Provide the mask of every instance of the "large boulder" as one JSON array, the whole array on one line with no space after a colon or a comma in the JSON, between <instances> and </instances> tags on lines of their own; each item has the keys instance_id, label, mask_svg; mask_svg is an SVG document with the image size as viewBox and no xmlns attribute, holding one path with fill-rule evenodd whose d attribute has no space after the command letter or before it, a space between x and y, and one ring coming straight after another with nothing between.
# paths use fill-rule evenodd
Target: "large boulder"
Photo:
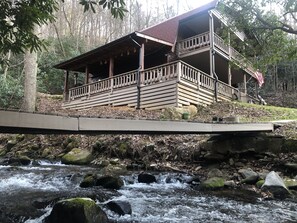
<instances>
[{"instance_id":1,"label":"large boulder","mask_svg":"<svg viewBox=\"0 0 297 223\"><path fill-rule=\"evenodd\" d=\"M218 177L212 177L214 178L210 178L204 181L200 184L200 189L205 190L215 190L220 189L224 187L225 179Z\"/></svg>"},{"instance_id":2,"label":"large boulder","mask_svg":"<svg viewBox=\"0 0 297 223\"><path fill-rule=\"evenodd\" d=\"M49 216L45 218L45 223L107 223L108 221L107 215L102 210L92 199L86 198L71 198L73 199L68 199L57 202L54 206Z\"/></svg>"},{"instance_id":3,"label":"large boulder","mask_svg":"<svg viewBox=\"0 0 297 223\"><path fill-rule=\"evenodd\" d=\"M266 177L265 181L262 187L262 190L267 191L268 191L273 194L274 197L277 198L285 198L289 196L290 194L290 193L283 180L282 179L276 172L272 171L266 176Z\"/></svg>"},{"instance_id":4,"label":"large boulder","mask_svg":"<svg viewBox=\"0 0 297 223\"><path fill-rule=\"evenodd\" d=\"M259 178L259 174L254 171L250 168L246 168L248 169L241 169L238 171L241 175L243 178L244 179L240 182L248 184L253 184L257 183L257 182Z\"/></svg>"},{"instance_id":5,"label":"large boulder","mask_svg":"<svg viewBox=\"0 0 297 223\"><path fill-rule=\"evenodd\" d=\"M138 175L138 182L141 183L145 183L149 184L152 183L157 182L156 177L154 175L143 173L142 173Z\"/></svg>"},{"instance_id":6,"label":"large boulder","mask_svg":"<svg viewBox=\"0 0 297 223\"><path fill-rule=\"evenodd\" d=\"M114 212L118 214L119 215L125 215L127 214L131 215L132 213L132 209L130 203L126 201L111 201L107 203L107 205L108 209L109 209Z\"/></svg>"},{"instance_id":7,"label":"large boulder","mask_svg":"<svg viewBox=\"0 0 297 223\"><path fill-rule=\"evenodd\" d=\"M93 159L92 155L90 151L77 148L74 148L68 153L63 156L61 160L63 164L83 165L85 165L89 164L92 160Z\"/></svg>"},{"instance_id":8,"label":"large boulder","mask_svg":"<svg viewBox=\"0 0 297 223\"><path fill-rule=\"evenodd\" d=\"M101 186L107 189L113 189L117 190L121 188L124 184L123 180L119 177L109 176L103 176L99 178L98 178L96 182L96 186Z\"/></svg>"}]
</instances>

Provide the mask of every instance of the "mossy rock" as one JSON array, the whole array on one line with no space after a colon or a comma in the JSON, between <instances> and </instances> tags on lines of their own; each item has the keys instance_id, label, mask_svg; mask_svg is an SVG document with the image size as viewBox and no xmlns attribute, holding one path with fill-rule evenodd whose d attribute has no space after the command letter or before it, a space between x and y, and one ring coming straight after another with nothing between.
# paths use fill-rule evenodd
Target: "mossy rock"
<instances>
[{"instance_id":1,"label":"mossy rock","mask_svg":"<svg viewBox=\"0 0 297 223\"><path fill-rule=\"evenodd\" d=\"M11 149L18 143L17 140L13 139L14 140L9 140L6 145L6 149L9 151Z\"/></svg>"},{"instance_id":2,"label":"mossy rock","mask_svg":"<svg viewBox=\"0 0 297 223\"><path fill-rule=\"evenodd\" d=\"M97 176L91 175L86 175L83 180L80 184L80 187L85 188L91 187L95 186L97 178L95 177Z\"/></svg>"},{"instance_id":3,"label":"mossy rock","mask_svg":"<svg viewBox=\"0 0 297 223\"><path fill-rule=\"evenodd\" d=\"M87 165L88 164L92 161L93 157L90 151L77 148L74 148L68 153L63 156L61 160L63 164L83 165Z\"/></svg>"},{"instance_id":4,"label":"mossy rock","mask_svg":"<svg viewBox=\"0 0 297 223\"><path fill-rule=\"evenodd\" d=\"M210 178L200 184L200 189L205 190L215 190L220 189L224 187L225 179L218 177L214 177Z\"/></svg>"},{"instance_id":5,"label":"mossy rock","mask_svg":"<svg viewBox=\"0 0 297 223\"><path fill-rule=\"evenodd\" d=\"M5 155L7 151L6 150L5 148L0 148L0 157Z\"/></svg>"},{"instance_id":6,"label":"mossy rock","mask_svg":"<svg viewBox=\"0 0 297 223\"><path fill-rule=\"evenodd\" d=\"M49 216L45 218L45 223L100 223L107 223L108 221L107 215L102 210L99 206L96 205L95 201L89 198L71 198L73 199L68 199L57 202L54 206Z\"/></svg>"},{"instance_id":7,"label":"mossy rock","mask_svg":"<svg viewBox=\"0 0 297 223\"><path fill-rule=\"evenodd\" d=\"M261 179L263 180L259 180L256 184L257 188L261 188L263 185L265 181L266 180Z\"/></svg>"},{"instance_id":8,"label":"mossy rock","mask_svg":"<svg viewBox=\"0 0 297 223\"><path fill-rule=\"evenodd\" d=\"M41 156L43 158L45 158L49 156L53 153L54 149L54 147L48 147L44 149Z\"/></svg>"},{"instance_id":9,"label":"mossy rock","mask_svg":"<svg viewBox=\"0 0 297 223\"><path fill-rule=\"evenodd\" d=\"M101 186L107 189L113 189L117 190L121 188L124 184L123 180L119 177L108 176L104 176L99 178L98 178L96 182L96 186Z\"/></svg>"}]
</instances>

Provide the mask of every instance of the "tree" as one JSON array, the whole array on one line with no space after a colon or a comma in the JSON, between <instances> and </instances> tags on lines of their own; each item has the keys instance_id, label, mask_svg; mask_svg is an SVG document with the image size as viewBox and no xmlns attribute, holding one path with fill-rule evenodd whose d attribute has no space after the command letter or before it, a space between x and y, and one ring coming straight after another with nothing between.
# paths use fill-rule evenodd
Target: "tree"
<instances>
[{"instance_id":1,"label":"tree","mask_svg":"<svg viewBox=\"0 0 297 223\"><path fill-rule=\"evenodd\" d=\"M14 54L25 53L24 71L25 75L24 88L25 95L24 93L23 109L27 111L35 111L36 92L37 72L37 51L41 50L45 46L45 42L39 38L36 29L42 25L54 21L54 13L58 8L58 0L2 0L0 3L0 65L3 65L8 62L4 59L12 53ZM80 2L84 7L84 11L88 11L90 9L95 12L95 6L98 5L109 9L114 17L118 17L123 18L125 12L126 12L124 0L80 0Z\"/></svg>"},{"instance_id":2,"label":"tree","mask_svg":"<svg viewBox=\"0 0 297 223\"><path fill-rule=\"evenodd\" d=\"M223 14L225 14L232 28L245 32L248 37L243 48L245 52L246 56L254 56L251 57L257 68L261 68L264 72L269 65L276 64L281 61L286 60L294 60L297 56L296 38L294 38L297 33L297 28L296 24L297 20L297 2L292 0L252 0L248 1L244 0L223 0L224 4L221 5L220 9Z\"/></svg>"},{"instance_id":3,"label":"tree","mask_svg":"<svg viewBox=\"0 0 297 223\"><path fill-rule=\"evenodd\" d=\"M250 1L242 0L223 0L225 6L223 11L230 17L237 20L237 25L242 25L242 19L247 20L245 25L249 25L251 29L258 30L280 30L284 32L296 35L297 33L297 25L296 27L297 19L297 0L248 0Z\"/></svg>"},{"instance_id":4,"label":"tree","mask_svg":"<svg viewBox=\"0 0 297 223\"><path fill-rule=\"evenodd\" d=\"M43 25L54 21L54 12L58 10L58 6L59 0L1 0L0 3L0 62L3 63L7 54L11 51L12 54L24 53L26 49L30 49L30 51L37 51L45 47L45 42L38 38L38 37L34 32L34 27ZM126 12L124 0L80 0L80 4L84 6L85 11L91 10L96 13L96 6L101 6L111 11L112 15L116 18L123 18L125 12Z\"/></svg>"}]
</instances>

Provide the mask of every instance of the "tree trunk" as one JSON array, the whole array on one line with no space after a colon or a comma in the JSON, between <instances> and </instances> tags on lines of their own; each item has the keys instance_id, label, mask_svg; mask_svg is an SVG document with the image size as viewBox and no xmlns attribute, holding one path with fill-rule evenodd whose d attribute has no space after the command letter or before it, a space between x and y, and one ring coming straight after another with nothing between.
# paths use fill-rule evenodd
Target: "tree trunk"
<instances>
[{"instance_id":1,"label":"tree trunk","mask_svg":"<svg viewBox=\"0 0 297 223\"><path fill-rule=\"evenodd\" d=\"M36 101L36 92L37 72L37 52L33 52L31 53L29 49L25 51L24 66L24 72L25 76L24 81L24 95L23 106L23 110L31 112L35 111Z\"/></svg>"}]
</instances>

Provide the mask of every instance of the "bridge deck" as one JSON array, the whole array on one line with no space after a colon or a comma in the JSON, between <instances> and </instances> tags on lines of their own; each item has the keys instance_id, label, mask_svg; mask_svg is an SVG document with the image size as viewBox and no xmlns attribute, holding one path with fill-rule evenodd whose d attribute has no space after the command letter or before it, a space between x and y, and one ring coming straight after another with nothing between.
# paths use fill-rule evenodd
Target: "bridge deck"
<instances>
[{"instance_id":1,"label":"bridge deck","mask_svg":"<svg viewBox=\"0 0 297 223\"><path fill-rule=\"evenodd\" d=\"M274 125L270 123L204 123L180 121L164 121L142 120L114 119L83 117L73 117L53 115L35 113L31 113L10 111L0 111L0 133L16 133L39 134L110 134L114 133L129 134L208 134L241 133L264 132L272 132L274 129Z\"/></svg>"}]
</instances>

